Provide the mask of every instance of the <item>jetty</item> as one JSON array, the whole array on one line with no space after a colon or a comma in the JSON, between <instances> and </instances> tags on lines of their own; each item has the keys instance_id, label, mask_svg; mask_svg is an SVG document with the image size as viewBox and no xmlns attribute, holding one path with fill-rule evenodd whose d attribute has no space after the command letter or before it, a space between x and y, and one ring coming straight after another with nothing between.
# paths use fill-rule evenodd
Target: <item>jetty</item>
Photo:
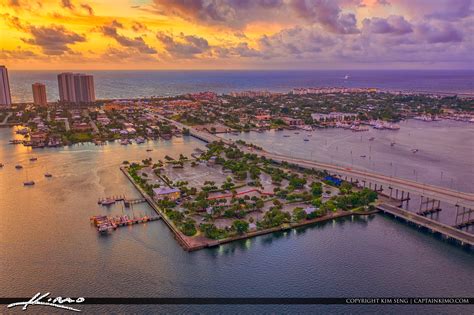
<instances>
[{"instance_id":1,"label":"jetty","mask_svg":"<svg viewBox=\"0 0 474 315\"><path fill-rule=\"evenodd\" d=\"M406 210L387 204L379 204L376 208L384 213L405 221L418 227L419 228L441 236L441 237L458 243L462 246L472 248L474 244L474 235L460 230L450 226Z\"/></svg>"},{"instance_id":2,"label":"jetty","mask_svg":"<svg viewBox=\"0 0 474 315\"><path fill-rule=\"evenodd\" d=\"M99 233L106 233L110 231L114 230L120 227L137 224L144 223L151 221L155 221L161 218L158 216L146 216L135 218L137 217L130 217L126 215L121 216L109 217L110 216L97 215L90 218L91 223L95 225Z\"/></svg>"}]
</instances>

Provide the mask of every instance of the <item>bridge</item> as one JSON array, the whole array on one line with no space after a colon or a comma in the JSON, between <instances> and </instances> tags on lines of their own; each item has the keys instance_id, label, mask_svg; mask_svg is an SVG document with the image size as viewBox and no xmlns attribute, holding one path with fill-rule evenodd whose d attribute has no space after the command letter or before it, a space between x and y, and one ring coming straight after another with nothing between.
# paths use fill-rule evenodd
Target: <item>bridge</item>
<instances>
[{"instance_id":1,"label":"bridge","mask_svg":"<svg viewBox=\"0 0 474 315\"><path fill-rule=\"evenodd\" d=\"M389 176L374 172L347 167L313 161L281 155L263 150L257 152L246 147L241 147L242 151L249 153L257 153L262 156L277 163L286 162L294 164L303 168L312 169L325 170L332 174L336 174L360 181L374 183L378 183L388 188L397 189L417 194L426 197L469 208L474 208L474 194L470 193L457 191L442 187L422 183L407 179ZM193 128L158 115L162 119L167 121L179 129L185 128L189 130L191 135L205 142L221 141L229 145L234 145L233 141L221 138L212 134L198 131Z\"/></svg>"},{"instance_id":2,"label":"bridge","mask_svg":"<svg viewBox=\"0 0 474 315\"><path fill-rule=\"evenodd\" d=\"M461 244L462 246L471 247L474 245L474 235L460 230L455 228L431 219L427 218L423 216L417 215L411 212L391 205L385 204L377 205L377 209L383 212L391 215L397 218L402 219L408 222L426 230L434 234L441 235L443 238L455 241Z\"/></svg>"}]
</instances>

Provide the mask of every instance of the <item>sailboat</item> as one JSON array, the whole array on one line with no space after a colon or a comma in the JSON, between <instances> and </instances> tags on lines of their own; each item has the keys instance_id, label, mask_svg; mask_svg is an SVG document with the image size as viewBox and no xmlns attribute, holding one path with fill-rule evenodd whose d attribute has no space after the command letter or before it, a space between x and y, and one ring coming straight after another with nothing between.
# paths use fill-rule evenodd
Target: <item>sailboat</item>
<instances>
[{"instance_id":1,"label":"sailboat","mask_svg":"<svg viewBox=\"0 0 474 315\"><path fill-rule=\"evenodd\" d=\"M344 78L346 80L348 80L350 77L347 73Z\"/></svg>"}]
</instances>

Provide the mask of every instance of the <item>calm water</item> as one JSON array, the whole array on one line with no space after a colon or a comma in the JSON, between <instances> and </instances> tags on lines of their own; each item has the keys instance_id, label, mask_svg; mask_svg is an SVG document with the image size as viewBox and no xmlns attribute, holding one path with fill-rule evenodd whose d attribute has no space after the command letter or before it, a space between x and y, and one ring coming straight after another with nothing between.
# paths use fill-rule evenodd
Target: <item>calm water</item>
<instances>
[{"instance_id":1,"label":"calm water","mask_svg":"<svg viewBox=\"0 0 474 315\"><path fill-rule=\"evenodd\" d=\"M202 143L190 138L151 142L141 145L123 146L116 144L99 147L92 145L79 145L67 148L36 150L7 144L13 133L11 129L0 129L0 161L6 165L0 172L0 296L31 296L38 291L64 296L239 297L420 296L470 296L474 290L474 254L439 240L382 215L341 220L298 230L259 237L211 249L188 253L181 249L166 226L160 221L118 229L109 236L100 237L89 223L89 215L130 212L117 206L108 209L97 206L97 198L115 194L137 197L137 193L118 168L122 160L138 160L150 156L155 160L167 155L189 154L196 147L203 147ZM392 312L413 312L431 314L435 312L473 313L473 308L468 306L420 306L398 307L362 306L351 309L345 306L160 306L82 306L81 309L92 312L228 312L347 312L358 313L387 311ZM133 208L133 213L152 213L147 204ZM27 178L37 181L35 187L23 187L22 182ZM13 167L19 162L26 167L19 172ZM47 170L55 176L49 180L42 176ZM28 160L33 155L39 158L35 163ZM154 148L153 152L145 152L146 148ZM51 309L37 309L44 312Z\"/></svg>"},{"instance_id":2,"label":"calm water","mask_svg":"<svg viewBox=\"0 0 474 315\"><path fill-rule=\"evenodd\" d=\"M95 75L96 94L97 98L132 98L156 96L168 96L209 90L219 93L225 93L236 90L260 90L264 89L272 91L285 92L297 87L332 86L361 87L375 87L383 89L410 91L424 91L458 93L474 93L474 71L470 70L460 71L461 70L449 71L445 70L427 71L372 71L352 70L350 71L86 71ZM10 71L10 76L12 97L14 102L27 102L32 101L31 83L42 82L47 85L48 100L53 101L58 100L57 75L60 71ZM343 80L346 74L350 75L350 80Z\"/></svg>"}]
</instances>

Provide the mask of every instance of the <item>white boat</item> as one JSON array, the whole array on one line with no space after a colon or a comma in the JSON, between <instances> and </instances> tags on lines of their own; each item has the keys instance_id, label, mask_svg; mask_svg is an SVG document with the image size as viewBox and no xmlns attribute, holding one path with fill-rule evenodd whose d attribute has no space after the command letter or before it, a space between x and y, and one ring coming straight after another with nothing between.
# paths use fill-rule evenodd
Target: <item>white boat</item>
<instances>
[{"instance_id":1,"label":"white boat","mask_svg":"<svg viewBox=\"0 0 474 315\"><path fill-rule=\"evenodd\" d=\"M412 153L416 153L420 150L416 149L412 149L412 151L411 149Z\"/></svg>"},{"instance_id":2,"label":"white boat","mask_svg":"<svg viewBox=\"0 0 474 315\"><path fill-rule=\"evenodd\" d=\"M393 130L399 130L400 128L400 126L396 124L386 124L385 127L386 129Z\"/></svg>"},{"instance_id":3,"label":"white boat","mask_svg":"<svg viewBox=\"0 0 474 315\"><path fill-rule=\"evenodd\" d=\"M346 80L348 80L350 77L347 73L344 78Z\"/></svg>"}]
</instances>

